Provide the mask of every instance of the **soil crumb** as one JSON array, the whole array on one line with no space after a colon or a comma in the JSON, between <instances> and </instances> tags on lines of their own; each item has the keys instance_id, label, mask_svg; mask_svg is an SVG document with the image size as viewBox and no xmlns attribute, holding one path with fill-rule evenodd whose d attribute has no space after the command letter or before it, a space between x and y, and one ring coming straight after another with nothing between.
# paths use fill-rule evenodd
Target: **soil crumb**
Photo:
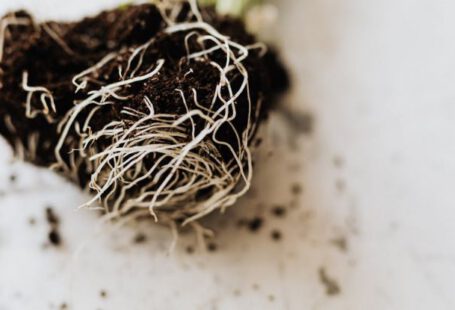
<instances>
[{"instance_id":1,"label":"soil crumb","mask_svg":"<svg viewBox=\"0 0 455 310\"><path fill-rule=\"evenodd\" d=\"M50 230L48 234L48 239L51 245L58 247L62 244L62 239L59 231L60 221L58 217L55 213L51 207L47 207L45 212L46 214L46 219L50 227Z\"/></svg>"},{"instance_id":2,"label":"soil crumb","mask_svg":"<svg viewBox=\"0 0 455 310\"><path fill-rule=\"evenodd\" d=\"M314 117L310 113L306 112L301 112L293 110L294 109L282 108L281 112L288 122L288 123L292 130L299 134L309 135L313 132L314 128Z\"/></svg>"},{"instance_id":3,"label":"soil crumb","mask_svg":"<svg viewBox=\"0 0 455 310\"><path fill-rule=\"evenodd\" d=\"M10 183L15 183L17 179L17 176L15 174L11 174L9 177Z\"/></svg>"},{"instance_id":4,"label":"soil crumb","mask_svg":"<svg viewBox=\"0 0 455 310\"><path fill-rule=\"evenodd\" d=\"M192 246L187 246L186 249L187 254L193 254L194 252L194 247Z\"/></svg>"},{"instance_id":5,"label":"soil crumb","mask_svg":"<svg viewBox=\"0 0 455 310\"><path fill-rule=\"evenodd\" d=\"M107 292L105 290L101 290L100 293L100 297L104 299L105 298L107 297Z\"/></svg>"},{"instance_id":6,"label":"soil crumb","mask_svg":"<svg viewBox=\"0 0 455 310\"><path fill-rule=\"evenodd\" d=\"M282 233L278 230L273 230L271 233L271 238L275 241L280 241L282 238Z\"/></svg>"},{"instance_id":7,"label":"soil crumb","mask_svg":"<svg viewBox=\"0 0 455 310\"><path fill-rule=\"evenodd\" d=\"M303 192L303 188L301 184L297 183L294 183L291 187L291 191L293 195L298 196Z\"/></svg>"},{"instance_id":8,"label":"soil crumb","mask_svg":"<svg viewBox=\"0 0 455 310\"><path fill-rule=\"evenodd\" d=\"M59 223L59 219L53 210L52 207L47 207L46 210L46 218L47 222L51 225L58 225Z\"/></svg>"},{"instance_id":9,"label":"soil crumb","mask_svg":"<svg viewBox=\"0 0 455 310\"><path fill-rule=\"evenodd\" d=\"M320 281L325 288L327 296L334 296L340 294L341 290L339 285L338 282L333 279L329 276L328 275L324 267L319 268L319 277Z\"/></svg>"},{"instance_id":10,"label":"soil crumb","mask_svg":"<svg viewBox=\"0 0 455 310\"><path fill-rule=\"evenodd\" d=\"M135 244L142 244L146 242L147 241L147 237L146 235L142 233L138 233L134 238L134 240L133 240Z\"/></svg>"},{"instance_id":11,"label":"soil crumb","mask_svg":"<svg viewBox=\"0 0 455 310\"><path fill-rule=\"evenodd\" d=\"M48 238L51 244L55 246L60 246L62 242L59 232L55 229L53 229L49 232L48 237Z\"/></svg>"},{"instance_id":12,"label":"soil crumb","mask_svg":"<svg viewBox=\"0 0 455 310\"><path fill-rule=\"evenodd\" d=\"M208 244L207 247L208 251L211 252L216 252L218 248L218 245L215 243L212 242Z\"/></svg>"},{"instance_id":13,"label":"soil crumb","mask_svg":"<svg viewBox=\"0 0 455 310\"><path fill-rule=\"evenodd\" d=\"M277 217L281 218L285 216L286 214L286 208L282 206L277 206L272 209L272 214L276 216Z\"/></svg>"},{"instance_id":14,"label":"soil crumb","mask_svg":"<svg viewBox=\"0 0 455 310\"><path fill-rule=\"evenodd\" d=\"M331 240L331 244L337 248L341 251L343 252L347 252L348 250L348 242L346 238L347 237L342 236Z\"/></svg>"},{"instance_id":15,"label":"soil crumb","mask_svg":"<svg viewBox=\"0 0 455 310\"><path fill-rule=\"evenodd\" d=\"M251 232L256 232L260 230L263 225L263 219L259 217L255 217L255 218L248 222L248 227Z\"/></svg>"}]
</instances>

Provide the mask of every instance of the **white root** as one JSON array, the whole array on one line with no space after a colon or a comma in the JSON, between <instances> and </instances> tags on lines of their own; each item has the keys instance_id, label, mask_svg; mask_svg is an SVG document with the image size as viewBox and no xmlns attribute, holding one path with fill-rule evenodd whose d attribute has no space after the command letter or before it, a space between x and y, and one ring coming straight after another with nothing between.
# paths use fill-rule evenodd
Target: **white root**
<instances>
[{"instance_id":1,"label":"white root","mask_svg":"<svg viewBox=\"0 0 455 310\"><path fill-rule=\"evenodd\" d=\"M22 81L22 87L25 92L27 92L26 104L26 117L31 118L35 118L37 115L42 114L46 117L49 122L52 122L53 120L51 113L56 113L56 108L54 99L52 94L47 88L40 86L32 86L28 85L28 72L24 70ZM35 93L39 94L39 100L42 105L42 109L33 109L32 104L33 97Z\"/></svg>"},{"instance_id":2,"label":"white root","mask_svg":"<svg viewBox=\"0 0 455 310\"><path fill-rule=\"evenodd\" d=\"M127 89L134 83L145 82L157 76L165 65L164 60L159 60L146 74L138 75L139 71L143 72L143 58L149 47L153 45L153 39L131 51L125 67L118 66L119 81L105 86L100 80L91 86L102 84L101 88L87 92L87 98L77 103L67 114L59 124L60 137L55 152L57 162L55 166L76 177L80 163L74 159L76 153L83 159L91 173L90 188L96 192L93 198L81 207L88 207L97 202L101 202L107 212L106 219L123 218L151 214L157 220L172 222L178 219L184 219L183 225L190 224L202 235L208 234L194 221L216 210L222 210L234 204L250 187L252 176L252 159L249 143L256 126L255 121L259 115L252 114L248 72L243 63L252 49L264 49L262 44L243 46L220 33L208 23L204 22L195 0L189 0L192 16L185 22L176 22L177 6L167 1L158 1L158 5L168 26L164 31L170 35L179 32L187 32L183 44L187 49L187 62L204 61L214 67L219 73L218 85L213 89L213 98L211 106L204 106L198 102L198 89L193 87L189 98L182 89L174 89L181 99L186 112L182 115L160 113L152 98L144 95L143 102L147 112L136 110L130 107L122 107L122 103L130 99ZM117 58L121 54L111 53L93 66L76 75L72 80L77 92L85 91L93 79L92 75ZM116 105L126 119L114 120L100 129L94 130L91 125L93 119L108 105ZM237 102L244 95L247 99L248 125L239 133L232 123L237 117ZM45 89L27 85L26 74L23 85L31 97L34 92L40 92L44 112L54 108ZM222 140L218 131L227 125L232 129L236 142L234 146ZM79 148L70 154L70 164L63 157L62 148L74 142L73 130L79 138L77 144ZM225 53L225 62L220 64L211 59L213 53ZM220 146L228 150L232 159L226 162L220 154ZM234 87L230 78L234 75L242 78L240 86ZM195 38L200 47L197 51L191 51L189 42ZM82 112L86 117L81 124L77 121ZM196 108L190 108L189 100L193 101ZM199 197L201 191L207 191L206 195ZM193 73L196 69L192 68L185 75Z\"/></svg>"},{"instance_id":3,"label":"white root","mask_svg":"<svg viewBox=\"0 0 455 310\"><path fill-rule=\"evenodd\" d=\"M83 89L87 86L88 80L83 78L93 72L95 72L111 61L115 59L118 55L115 53L110 53L104 57L97 63L91 67L87 69L73 77L72 82L75 87L76 85L76 93ZM82 81L78 80L82 79Z\"/></svg>"},{"instance_id":4,"label":"white root","mask_svg":"<svg viewBox=\"0 0 455 310\"><path fill-rule=\"evenodd\" d=\"M53 29L52 24L43 23L42 25L42 29L62 48L69 56L73 56L76 54L75 53L62 39L55 29Z\"/></svg>"},{"instance_id":5,"label":"white root","mask_svg":"<svg viewBox=\"0 0 455 310\"><path fill-rule=\"evenodd\" d=\"M10 26L16 26L23 25L21 26L31 25L32 23L31 19L25 18L18 18L13 15L14 16L7 16L1 19L0 22L0 63L1 63L3 59L4 49L4 45L6 37L7 32L7 28Z\"/></svg>"}]
</instances>

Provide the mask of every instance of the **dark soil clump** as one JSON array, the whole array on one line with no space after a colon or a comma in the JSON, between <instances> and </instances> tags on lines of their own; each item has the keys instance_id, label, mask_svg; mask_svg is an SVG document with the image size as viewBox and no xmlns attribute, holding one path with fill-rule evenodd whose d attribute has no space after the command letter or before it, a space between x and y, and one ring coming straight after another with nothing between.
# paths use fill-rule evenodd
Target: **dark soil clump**
<instances>
[{"instance_id":1,"label":"dark soil clump","mask_svg":"<svg viewBox=\"0 0 455 310\"><path fill-rule=\"evenodd\" d=\"M145 234L141 233L137 234L134 238L134 243L137 244L142 244L146 242L147 240L147 236Z\"/></svg>"},{"instance_id":2,"label":"dark soil clump","mask_svg":"<svg viewBox=\"0 0 455 310\"><path fill-rule=\"evenodd\" d=\"M271 233L271 236L272 240L276 241L280 241L282 238L282 234L281 232L277 230L273 230Z\"/></svg>"},{"instance_id":3,"label":"dark soil clump","mask_svg":"<svg viewBox=\"0 0 455 310\"><path fill-rule=\"evenodd\" d=\"M46 208L46 219L49 225L50 229L48 235L48 239L51 245L58 247L62 244L62 239L59 230L60 220L51 207L47 207L49 208Z\"/></svg>"},{"instance_id":4,"label":"dark soil clump","mask_svg":"<svg viewBox=\"0 0 455 310\"><path fill-rule=\"evenodd\" d=\"M248 227L251 232L256 232L260 230L263 225L263 219L259 217L256 217L248 222Z\"/></svg>"},{"instance_id":5,"label":"dark soil clump","mask_svg":"<svg viewBox=\"0 0 455 310\"><path fill-rule=\"evenodd\" d=\"M107 292L105 290L101 290L100 293L100 297L102 298L106 298L107 296Z\"/></svg>"},{"instance_id":6,"label":"dark soil clump","mask_svg":"<svg viewBox=\"0 0 455 310\"><path fill-rule=\"evenodd\" d=\"M46 208L46 218L47 222L51 225L58 225L59 223L59 219L51 207L47 207L49 208Z\"/></svg>"},{"instance_id":7,"label":"dark soil clump","mask_svg":"<svg viewBox=\"0 0 455 310\"><path fill-rule=\"evenodd\" d=\"M327 272L326 272L325 268L320 268L318 274L319 272L319 277L320 281L325 288L326 294L329 296L333 296L337 295L341 293L341 289L337 281L328 276Z\"/></svg>"},{"instance_id":8,"label":"dark soil clump","mask_svg":"<svg viewBox=\"0 0 455 310\"><path fill-rule=\"evenodd\" d=\"M104 12L77 22L53 22L36 23L31 15L23 10L4 16L17 23L8 26L4 38L3 54L0 60L0 133L13 147L17 154L38 165L48 167L61 161L65 164L55 167L65 175L86 188L95 169L80 153L80 129L91 115L83 110L74 120L75 127L70 129L61 148L56 150L62 131L61 122L67 120L69 111L101 87L122 81L120 68L135 67L135 76L143 76L157 65L159 59L165 63L157 75L119 90L112 98L113 104L101 105L90 123L90 130L96 132L117 121L132 125L134 117L123 112L128 109L147 114L144 98L149 98L158 114L184 115L189 110L221 107L222 102L214 101L211 90L216 89L221 73L205 59L191 61L187 59L187 48L196 51L202 48L196 39L187 38L189 30L170 34L164 31L166 24L157 8L150 4L128 6ZM289 82L286 72L272 52L261 55L260 50L251 50L249 56L244 62L249 81L249 93L244 90L235 102L237 110L236 117L218 130L216 138L222 141L212 150L201 150L199 156L215 156L220 163L231 163L234 159L232 151L239 152L238 133L243 133L251 122L257 125L265 119L272 105L274 97L288 86ZM212 9L203 9L202 13L204 20L225 35L243 45L254 44L254 38L245 31L242 23L238 20L216 15ZM79 90L73 80L78 74L94 66L112 53L113 58L95 71L87 73L84 88ZM92 142L92 150L105 150L112 141L101 137ZM190 129L202 130L205 124L204 119L194 118L184 124ZM140 63L128 63L139 46L151 42L144 50ZM205 187L195 194L196 200L213 194L215 188ZM153 156L143 158L144 170L151 169L158 159ZM184 7L177 18L184 20L194 20L188 7ZM234 89L240 88L241 77L233 73L228 76ZM222 63L226 60L226 54L213 52L211 62ZM145 180L128 193L139 194ZM59 245L60 239L53 230L51 242ZM49 223L58 225L51 213L47 214ZM25 87L40 87L46 90L26 91ZM110 201L120 195L120 190L114 190ZM247 110L249 97L252 103L251 114ZM56 109L51 107L50 93ZM163 159L161 167L171 160ZM50 106L43 107L43 98ZM127 97L128 101L121 101L123 97ZM221 93L228 92L223 87Z\"/></svg>"},{"instance_id":9,"label":"dark soil clump","mask_svg":"<svg viewBox=\"0 0 455 310\"><path fill-rule=\"evenodd\" d=\"M208 244L207 247L208 251L211 252L216 252L218 248L217 244L212 242Z\"/></svg>"},{"instance_id":10,"label":"dark soil clump","mask_svg":"<svg viewBox=\"0 0 455 310\"><path fill-rule=\"evenodd\" d=\"M275 215L275 216L280 218L285 217L286 213L286 208L281 206L277 206L272 209L272 214Z\"/></svg>"},{"instance_id":11,"label":"dark soil clump","mask_svg":"<svg viewBox=\"0 0 455 310\"><path fill-rule=\"evenodd\" d=\"M48 237L51 244L55 246L57 246L61 245L61 238L59 233L54 227L49 233Z\"/></svg>"}]
</instances>

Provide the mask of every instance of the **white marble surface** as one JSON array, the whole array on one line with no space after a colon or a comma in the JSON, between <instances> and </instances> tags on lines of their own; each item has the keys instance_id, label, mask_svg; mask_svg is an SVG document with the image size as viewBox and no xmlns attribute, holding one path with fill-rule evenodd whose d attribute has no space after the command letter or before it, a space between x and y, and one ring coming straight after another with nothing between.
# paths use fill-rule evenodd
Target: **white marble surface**
<instances>
[{"instance_id":1,"label":"white marble surface","mask_svg":"<svg viewBox=\"0 0 455 310\"><path fill-rule=\"evenodd\" d=\"M215 216L205 224L217 228L217 252L187 254L184 248L195 242L191 236L182 236L176 251L170 255L167 251L171 237L168 230L152 225L119 228L99 227L97 215L86 211L75 211L76 207L87 198L76 188L50 173L12 160L11 152L3 142L0 147L0 233L0 309L58 309L63 302L71 309L395 309L455 309L455 190L455 20L453 16L455 2L447 0L283 0L278 2L281 18L273 34L295 76L294 89L282 103L295 110L311 112L315 119L313 134L297 136L280 115L272 117L264 152L259 159L254 191L224 216ZM0 13L9 8L27 7L43 18L75 18L113 4L115 0L70 1L0 0ZM52 205L61 219L62 248L45 247L48 227L44 219L44 208ZM265 224L256 235L236 226L237 218L264 215ZM321 268L340 285L340 294L328 296L318 273ZM275 204L294 205L283 219L270 216L270 210ZM144 244L134 246L131 241L139 230L149 236ZM298 199L289 192L295 182L303 183L304 191ZM276 243L269 237L274 228L282 231L284 239ZM347 241L346 252L334 245L332 240L341 238ZM13 172L17 179L12 185L8 178ZM342 166L335 165L336 158L342 158ZM108 292L105 298L100 297L100 290ZM28 224L31 217L37 220L35 225Z\"/></svg>"}]
</instances>

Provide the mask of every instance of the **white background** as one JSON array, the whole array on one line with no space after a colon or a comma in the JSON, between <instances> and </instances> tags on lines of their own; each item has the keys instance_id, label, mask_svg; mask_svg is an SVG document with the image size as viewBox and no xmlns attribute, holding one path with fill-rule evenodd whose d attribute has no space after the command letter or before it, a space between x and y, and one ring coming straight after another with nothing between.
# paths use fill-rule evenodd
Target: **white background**
<instances>
[{"instance_id":1,"label":"white background","mask_svg":"<svg viewBox=\"0 0 455 310\"><path fill-rule=\"evenodd\" d=\"M0 198L0 309L57 309L64 302L72 309L419 309L455 309L455 17L455 2L440 0L282 0L277 3L280 13L278 24L270 33L293 73L294 88L281 104L292 111L310 113L314 116L314 132L309 135L297 135L279 112L271 118L263 153L259 156L254 191L224 216L214 216L204 224L216 228L218 249L215 253L186 253L185 248L195 242L191 234L182 236L175 252L167 253L171 237L168 230L145 222L142 227L100 227L96 214L75 209L88 198L76 188L50 173L12 160L11 151L3 142L0 147L0 190L5 193ZM111 6L116 1L0 0L0 12L25 6L41 18L76 18ZM61 230L65 245L60 249L45 246L48 227L44 219L44 208L51 204L62 219ZM256 215L265 217L264 225L256 235L236 226L237 219ZM341 287L340 295L328 296L318 274L321 267ZM277 204L292 206L283 220L270 216L270 209ZM297 200L290 192L291 183L300 182L305 190ZM138 230L148 235L146 244L133 245L131 241ZM276 243L269 238L272 229L282 230L283 240ZM347 251L342 251L332 243L339 238L347 239ZM11 185L8 178L11 173L17 174L17 181ZM38 221L32 226L28 223L30 216ZM100 298L101 289L107 292L107 298ZM334 165L341 157L343 165Z\"/></svg>"}]
</instances>

